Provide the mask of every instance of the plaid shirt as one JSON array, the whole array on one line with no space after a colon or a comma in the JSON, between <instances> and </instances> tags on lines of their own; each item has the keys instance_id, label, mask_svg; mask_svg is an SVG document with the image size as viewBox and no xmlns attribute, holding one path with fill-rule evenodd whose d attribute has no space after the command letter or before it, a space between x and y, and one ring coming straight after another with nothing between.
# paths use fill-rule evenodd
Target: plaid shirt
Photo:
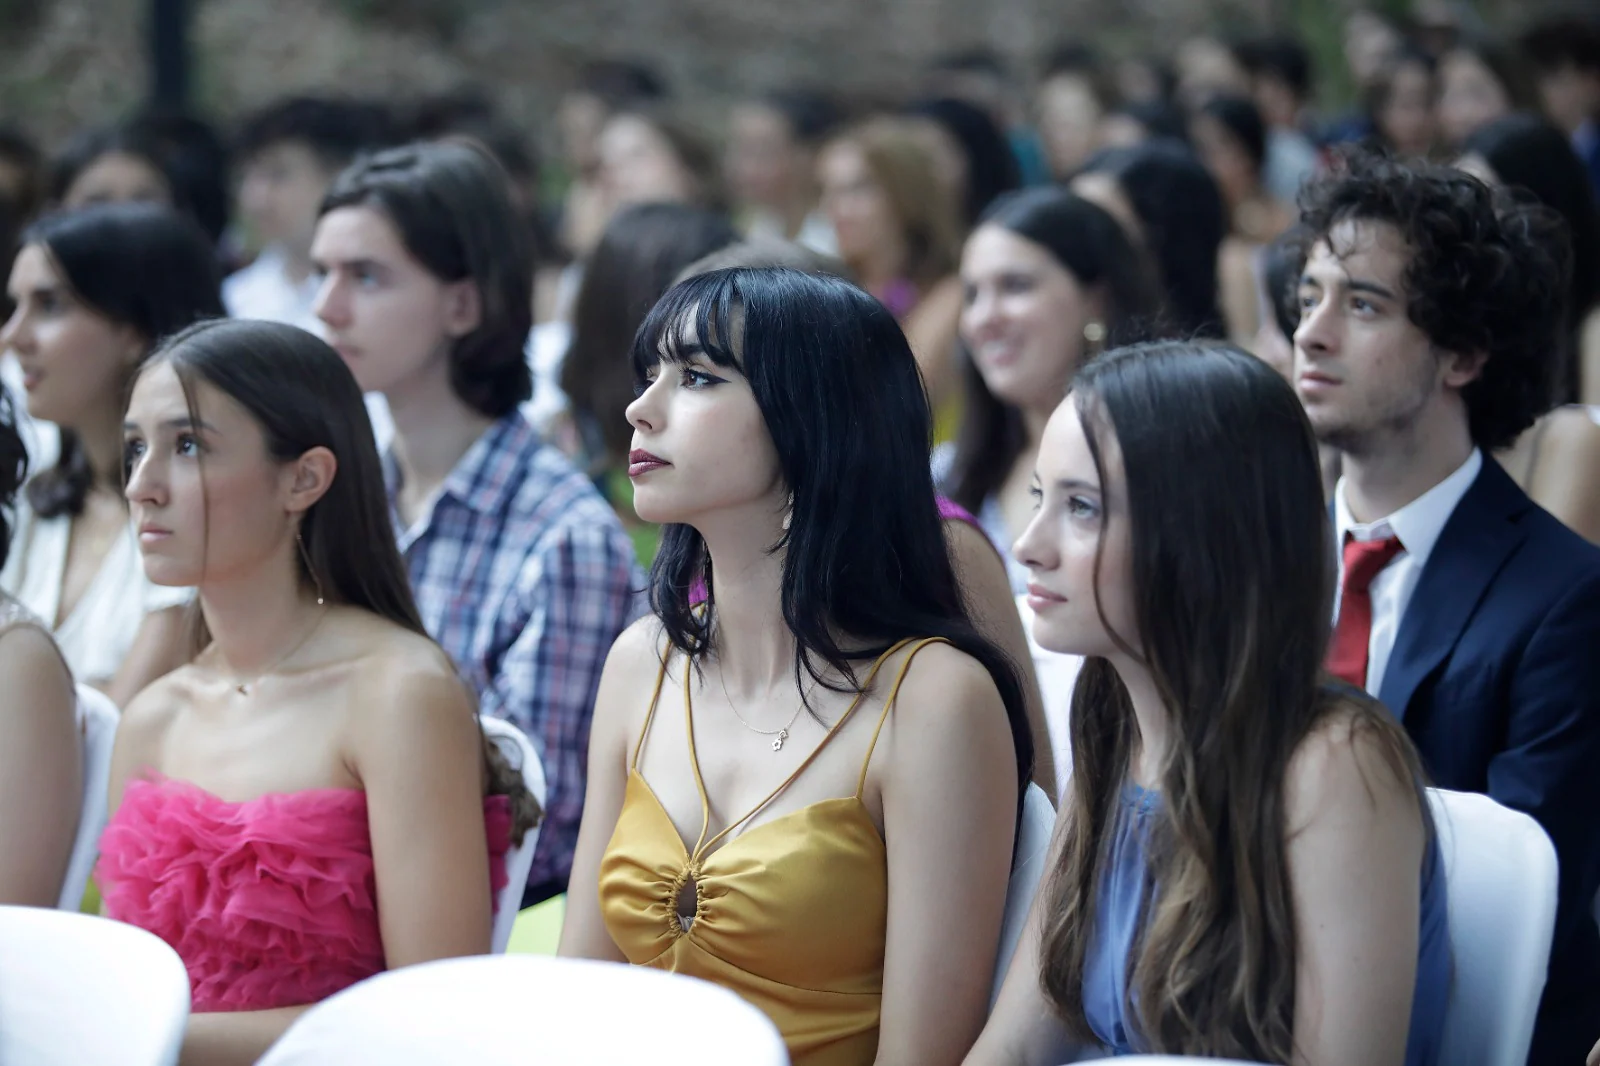
<instances>
[{"instance_id":1,"label":"plaid shirt","mask_svg":"<svg viewBox=\"0 0 1600 1066\"><path fill-rule=\"evenodd\" d=\"M518 411L493 424L453 468L424 515L398 537L422 620L478 694L481 712L510 720L530 737L540 754L548 785L546 814L528 882L529 896L538 900L565 890L583 805L591 714L604 661L615 638L640 611L636 591L644 586L628 536L604 498L557 450L544 444ZM383 457L391 505L401 482L392 451Z\"/></svg>"}]
</instances>

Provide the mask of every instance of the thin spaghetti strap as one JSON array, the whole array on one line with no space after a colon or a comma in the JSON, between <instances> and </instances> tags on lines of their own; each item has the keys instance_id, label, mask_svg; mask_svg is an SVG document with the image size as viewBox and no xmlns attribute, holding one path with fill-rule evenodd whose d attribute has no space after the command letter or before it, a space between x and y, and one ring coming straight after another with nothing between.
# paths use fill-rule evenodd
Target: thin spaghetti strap
<instances>
[{"instance_id":1,"label":"thin spaghetti strap","mask_svg":"<svg viewBox=\"0 0 1600 1066\"><path fill-rule=\"evenodd\" d=\"M659 700L671 652L671 645L663 652L646 719L641 729L630 764L630 772L636 771L639 757L646 736L650 730Z\"/></svg>"},{"instance_id":2,"label":"thin spaghetti strap","mask_svg":"<svg viewBox=\"0 0 1600 1066\"><path fill-rule=\"evenodd\" d=\"M862 764L855 797L859 800L863 792L871 758L885 722L897 699L900 688L916 655L924 648L935 643L951 644L946 638L927 638L916 644L905 658L899 669L895 682L888 695Z\"/></svg>"},{"instance_id":3,"label":"thin spaghetti strap","mask_svg":"<svg viewBox=\"0 0 1600 1066\"><path fill-rule=\"evenodd\" d=\"M690 669L686 668L684 679L684 700L688 746L693 771L702 807L702 827L694 849L691 854L698 857L709 828L710 813L708 792L705 787L698 758L694 729L690 688Z\"/></svg>"},{"instance_id":4,"label":"thin spaghetti strap","mask_svg":"<svg viewBox=\"0 0 1600 1066\"><path fill-rule=\"evenodd\" d=\"M740 826L754 818L789 787L806 770L838 732L853 715L875 680L883 664L897 652L912 642L911 637L897 643L885 652L875 661L858 694L841 717L828 731L822 740L792 773L775 789L740 819L730 823L712 839L698 844L694 853L696 857L700 856L702 846L708 849L714 846ZM702 785L702 798L706 794Z\"/></svg>"}]
</instances>

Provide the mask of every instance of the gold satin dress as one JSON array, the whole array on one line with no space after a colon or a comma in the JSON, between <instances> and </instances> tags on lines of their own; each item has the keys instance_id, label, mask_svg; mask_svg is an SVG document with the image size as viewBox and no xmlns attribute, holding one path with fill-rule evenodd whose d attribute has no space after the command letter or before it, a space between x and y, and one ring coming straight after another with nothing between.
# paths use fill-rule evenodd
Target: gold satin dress
<instances>
[{"instance_id":1,"label":"gold satin dress","mask_svg":"<svg viewBox=\"0 0 1600 1066\"><path fill-rule=\"evenodd\" d=\"M861 798L872 751L914 656L935 639L919 641L900 667L864 759L854 796L826 799L756 825L724 844L727 837L761 813L799 777L856 711L863 697L859 695L806 760L753 810L708 839L709 804L696 753L687 668L684 697L689 749L703 814L701 835L691 851L638 769L638 758L654 717L666 671L665 657L630 767L623 807L600 867L598 887L603 917L610 935L630 962L705 979L737 992L772 1018L787 1044L794 1066L871 1066L877 1050L887 923L887 849ZM897 644L875 662L863 688L868 689L886 660L913 641ZM693 907L693 918L679 918L680 895L687 890Z\"/></svg>"}]
</instances>

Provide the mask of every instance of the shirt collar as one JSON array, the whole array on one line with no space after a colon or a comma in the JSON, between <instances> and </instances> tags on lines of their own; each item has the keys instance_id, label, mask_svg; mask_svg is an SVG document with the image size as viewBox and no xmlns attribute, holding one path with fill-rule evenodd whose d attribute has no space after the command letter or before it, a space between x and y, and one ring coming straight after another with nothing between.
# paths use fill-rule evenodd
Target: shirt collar
<instances>
[{"instance_id":1,"label":"shirt collar","mask_svg":"<svg viewBox=\"0 0 1600 1066\"><path fill-rule=\"evenodd\" d=\"M515 469L523 469L528 458L543 445L518 408L492 424L473 444L456 464L438 490L434 499L449 497L476 512L487 514L498 511L512 485L502 470L508 455L516 454ZM403 479L391 445L381 456L385 483L391 501L395 499L402 485Z\"/></svg>"},{"instance_id":2,"label":"shirt collar","mask_svg":"<svg viewBox=\"0 0 1600 1066\"><path fill-rule=\"evenodd\" d=\"M1338 544L1342 546L1347 534L1359 542L1393 536L1398 537L1407 554L1420 563L1425 563L1453 512L1480 473L1483 465L1482 452L1475 447L1465 462L1451 474L1413 501L1385 518L1366 524L1356 523L1348 507L1345 480L1341 478L1335 490L1335 510Z\"/></svg>"}]
</instances>

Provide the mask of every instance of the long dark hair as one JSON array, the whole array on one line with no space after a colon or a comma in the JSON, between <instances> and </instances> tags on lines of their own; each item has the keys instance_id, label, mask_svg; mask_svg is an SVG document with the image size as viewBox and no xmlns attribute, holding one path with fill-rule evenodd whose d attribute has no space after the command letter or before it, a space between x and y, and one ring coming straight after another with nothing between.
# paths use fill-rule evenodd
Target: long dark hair
<instances>
[{"instance_id":1,"label":"long dark hair","mask_svg":"<svg viewBox=\"0 0 1600 1066\"><path fill-rule=\"evenodd\" d=\"M1164 326L1176 336L1221 338L1226 335L1218 302L1217 264L1220 247L1228 229L1227 216L1222 195L1214 179L1183 143L1158 137L1135 146L1107 149L1094 155L1084 167L1082 173L1104 173L1115 180L1140 219L1149 252L1156 261L1164 294Z\"/></svg>"},{"instance_id":2,"label":"long dark hair","mask_svg":"<svg viewBox=\"0 0 1600 1066\"><path fill-rule=\"evenodd\" d=\"M224 316L219 268L206 237L192 220L165 206L147 203L109 203L46 216L24 231L23 245L37 245L47 254L65 286L88 308L120 325L130 326L150 345L200 319ZM35 476L25 489L29 504L40 517L78 516L96 479L120 485L120 469L93 471L76 433L63 427L58 462Z\"/></svg>"},{"instance_id":3,"label":"long dark hair","mask_svg":"<svg viewBox=\"0 0 1600 1066\"><path fill-rule=\"evenodd\" d=\"M1268 133L1265 121L1255 102L1247 97L1224 94L1213 97L1200 107L1199 112L1216 120L1239 145L1251 161L1255 175L1259 179L1267 163Z\"/></svg>"},{"instance_id":4,"label":"long dark hair","mask_svg":"<svg viewBox=\"0 0 1600 1066\"><path fill-rule=\"evenodd\" d=\"M1147 336L1157 315L1158 298L1148 262L1115 220L1099 206L1058 187L1022 190L999 198L980 219L980 225L997 225L1046 249L1086 290L1099 289L1105 302L1107 342L1114 347ZM975 365L967 358L964 368L965 394L963 416L947 486L950 497L975 514L1004 481L1027 443L1021 412L990 393Z\"/></svg>"},{"instance_id":5,"label":"long dark hair","mask_svg":"<svg viewBox=\"0 0 1600 1066\"><path fill-rule=\"evenodd\" d=\"M648 315L631 350L637 380L660 360L681 360L680 337L692 326L706 357L718 365L738 368L748 381L775 446L784 481L793 497L792 523L773 550L782 552L782 612L797 643L794 679L803 693L805 673L820 683L828 666L845 676L845 692L860 686L854 665L874 659L905 637L943 637L987 668L1005 705L1015 746L1019 795L1032 776L1033 748L1016 668L971 625L949 557L927 461L932 422L914 357L891 313L869 295L841 279L783 268L733 268L692 276L671 289ZM692 525L667 524L651 574L651 602L672 644L697 661L713 648L716 622L715 590L705 541ZM691 592L705 579L705 610L697 612Z\"/></svg>"},{"instance_id":6,"label":"long dark hair","mask_svg":"<svg viewBox=\"0 0 1600 1066\"><path fill-rule=\"evenodd\" d=\"M1512 114L1483 126L1465 141L1464 152L1480 154L1503 185L1531 193L1534 199L1558 213L1565 222L1571 239L1572 258L1562 368L1557 380L1558 403L1574 402L1580 391L1579 337L1586 317L1600 302L1600 213L1587 171L1566 134L1541 117L1529 114Z\"/></svg>"},{"instance_id":7,"label":"long dark hair","mask_svg":"<svg viewBox=\"0 0 1600 1066\"><path fill-rule=\"evenodd\" d=\"M585 442L601 467L620 461L629 451L631 431L625 412L635 393L628 353L635 334L651 308L687 265L738 240L738 233L724 215L701 208L659 202L626 207L611 220L587 263L574 307L572 337L561 371L560 383L584 429Z\"/></svg>"},{"instance_id":8,"label":"long dark hair","mask_svg":"<svg viewBox=\"0 0 1600 1066\"><path fill-rule=\"evenodd\" d=\"M1321 664L1329 633L1332 576L1331 534L1312 431L1292 387L1266 364L1228 345L1165 341L1108 353L1081 371L1069 401L1083 423L1102 485L1107 485L1104 455L1114 439L1125 474L1126 498L1108 501L1128 519L1138 646L1124 649L1147 664L1171 720L1171 745L1159 778L1160 801L1147 844L1150 888L1140 903L1140 928L1127 961L1127 1011L1152 1052L1286 1062L1292 1058L1297 943L1286 847L1284 780L1293 754L1318 725L1337 715L1374 744L1396 779L1413 784L1424 825L1429 824L1418 760L1402 728L1384 708L1357 691L1327 686ZM1090 657L1084 665L1071 704L1072 771L1059 864L1047 885L1041 981L1072 1033L1092 1037L1083 1009L1084 963L1094 933L1108 841L1138 732L1127 689L1107 659Z\"/></svg>"},{"instance_id":9,"label":"long dark hair","mask_svg":"<svg viewBox=\"0 0 1600 1066\"><path fill-rule=\"evenodd\" d=\"M448 378L456 395L480 414L494 419L507 415L532 396L532 377L524 352L532 322L532 254L528 231L520 223L510 198L509 180L499 163L474 141L452 140L391 148L359 159L336 178L321 204L319 216L343 207L369 206L390 220L407 252L443 283L471 279L478 292L482 317L478 326L451 344Z\"/></svg>"},{"instance_id":10,"label":"long dark hair","mask_svg":"<svg viewBox=\"0 0 1600 1066\"><path fill-rule=\"evenodd\" d=\"M4 566L10 552L13 530L13 509L17 493L26 480L29 462L28 452L17 425L16 410L9 391L0 387L0 567Z\"/></svg>"},{"instance_id":11,"label":"long dark hair","mask_svg":"<svg viewBox=\"0 0 1600 1066\"><path fill-rule=\"evenodd\" d=\"M147 111L124 121L82 132L72 139L53 163L50 184L50 199L60 204L81 174L99 160L115 153L139 158L163 177L174 208L195 221L214 247L227 228L231 198L228 153L222 138L207 122L181 112Z\"/></svg>"},{"instance_id":12,"label":"long dark hair","mask_svg":"<svg viewBox=\"0 0 1600 1066\"><path fill-rule=\"evenodd\" d=\"M303 330L283 324L248 320L221 320L197 324L168 339L140 369L166 364L177 374L196 422L195 389L201 381L239 403L261 427L268 454L278 462L291 462L314 447L328 448L338 461L337 473L325 494L301 517L300 535L305 547L299 557L300 581L332 603L364 609L412 633L431 639L421 620L394 536L378 453L360 389L344 361L321 340ZM538 805L498 749L485 740L491 792L511 796L517 837L539 819ZM192 614L196 652L211 640L196 604Z\"/></svg>"},{"instance_id":13,"label":"long dark hair","mask_svg":"<svg viewBox=\"0 0 1600 1066\"><path fill-rule=\"evenodd\" d=\"M934 98L914 105L907 111L910 116L925 118L938 124L959 144L966 160L966 177L961 221L965 229L973 226L986 208L1000 196L1022 186L1021 172L1015 154L1000 127L988 113L966 101L952 98Z\"/></svg>"}]
</instances>

